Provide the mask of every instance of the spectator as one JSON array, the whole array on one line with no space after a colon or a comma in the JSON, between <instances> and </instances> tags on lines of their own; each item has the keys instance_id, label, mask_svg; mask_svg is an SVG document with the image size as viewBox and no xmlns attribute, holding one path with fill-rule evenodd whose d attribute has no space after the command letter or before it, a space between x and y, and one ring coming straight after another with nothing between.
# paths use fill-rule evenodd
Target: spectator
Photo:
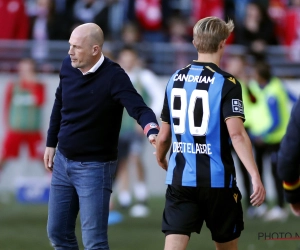
<instances>
[{"instance_id":1,"label":"spectator","mask_svg":"<svg viewBox=\"0 0 300 250\"><path fill-rule=\"evenodd\" d=\"M246 7L250 0L225 0L224 3L224 13L225 17L230 18L234 20L236 25L239 26L243 21L245 15L245 11Z\"/></svg>"},{"instance_id":2,"label":"spectator","mask_svg":"<svg viewBox=\"0 0 300 250\"><path fill-rule=\"evenodd\" d=\"M98 14L95 15L94 20L95 23L102 27L103 31L106 35L106 40L115 40L120 39L120 35L125 18L124 17L124 1L116 0L106 0L103 2L106 2L105 6L100 10Z\"/></svg>"},{"instance_id":3,"label":"spectator","mask_svg":"<svg viewBox=\"0 0 300 250\"><path fill-rule=\"evenodd\" d=\"M170 15L170 1L158 0L129 0L127 14L128 20L135 22L140 25L140 27L142 34L142 40L148 42L165 42L166 40L165 32L166 26L167 21Z\"/></svg>"},{"instance_id":4,"label":"spectator","mask_svg":"<svg viewBox=\"0 0 300 250\"><path fill-rule=\"evenodd\" d=\"M49 52L47 43L50 38L50 30L56 27L55 21L55 17L54 13L55 9L54 2L51 0L36 0L36 6L35 10L31 13L31 17L30 38L33 40L34 44L32 48L32 57L36 60L40 62L44 62L47 57Z\"/></svg>"},{"instance_id":5,"label":"spectator","mask_svg":"<svg viewBox=\"0 0 300 250\"><path fill-rule=\"evenodd\" d=\"M24 0L0 0L0 20L1 24L0 35L0 39L16 39L27 40L29 35L29 19L26 13L25 9Z\"/></svg>"},{"instance_id":6,"label":"spectator","mask_svg":"<svg viewBox=\"0 0 300 250\"><path fill-rule=\"evenodd\" d=\"M71 11L72 7L74 3L74 0L57 1L49 0L35 0L35 4L28 8L28 12L30 17L30 39L37 40L67 40L71 32L72 20L73 22Z\"/></svg>"},{"instance_id":7,"label":"spectator","mask_svg":"<svg viewBox=\"0 0 300 250\"><path fill-rule=\"evenodd\" d=\"M42 140L43 140L41 132L42 120L42 109L44 102L44 86L37 77L35 68L35 64L33 60L27 58L20 61L18 67L18 79L9 83L5 96L4 109L4 118L6 130L3 146L2 156L0 160L0 171L4 167L6 162L10 159L17 158L19 155L20 147L24 144L28 146L30 158L42 161Z\"/></svg>"},{"instance_id":8,"label":"spectator","mask_svg":"<svg viewBox=\"0 0 300 250\"><path fill-rule=\"evenodd\" d=\"M189 35L188 30L188 24L187 20L180 16L174 16L169 19L168 26L168 39L175 52L175 58L174 62L176 68L181 68L186 66L189 62L189 60L187 52L185 49L190 43L191 40L192 42L192 37Z\"/></svg>"},{"instance_id":9,"label":"spectator","mask_svg":"<svg viewBox=\"0 0 300 250\"><path fill-rule=\"evenodd\" d=\"M224 1L222 0L216 0L204 1L192 0L192 21L193 23L198 20L205 17L210 16L214 16L218 17L222 19L224 18Z\"/></svg>"},{"instance_id":10,"label":"spectator","mask_svg":"<svg viewBox=\"0 0 300 250\"><path fill-rule=\"evenodd\" d=\"M146 183L146 173L144 163L142 159L142 155L145 142L143 132L140 127L133 119L129 117L128 113L125 111L123 115L122 124L119 141L119 154L118 158L119 164L118 168L117 181L120 189L118 197L119 203L122 207L127 208L132 204L132 196L130 191L132 183L132 186L136 204L129 211L131 216L138 217L148 216L149 210L147 206L148 190ZM158 117L159 114L163 97L162 94L162 89L158 84L158 80L154 73L147 69L142 67L140 58L138 56L137 51L130 47L124 47L119 53L117 61L129 76L135 88L145 101ZM135 176L131 176L129 168L131 163L133 165Z\"/></svg>"},{"instance_id":11,"label":"spectator","mask_svg":"<svg viewBox=\"0 0 300 250\"><path fill-rule=\"evenodd\" d=\"M300 18L300 0L291 0L291 5L287 8L286 18L284 22L285 24L285 34L284 45L291 46L296 44L300 44L300 34L299 36L300 30L299 26Z\"/></svg>"},{"instance_id":12,"label":"spectator","mask_svg":"<svg viewBox=\"0 0 300 250\"><path fill-rule=\"evenodd\" d=\"M286 37L286 32L290 32L286 29L286 21L285 23L288 6L288 0L270 0L269 3L268 12L270 17L273 21L275 25L275 31L277 39L279 44L284 44ZM290 28L291 27L287 28L290 29Z\"/></svg>"},{"instance_id":13,"label":"spectator","mask_svg":"<svg viewBox=\"0 0 300 250\"><path fill-rule=\"evenodd\" d=\"M243 45L247 47L251 53L260 58L264 56L266 45L277 45L277 40L275 34L275 28L274 24L270 18L265 8L263 8L260 4L253 2L247 3L245 17L241 26L238 26L235 35L235 43Z\"/></svg>"},{"instance_id":14,"label":"spectator","mask_svg":"<svg viewBox=\"0 0 300 250\"><path fill-rule=\"evenodd\" d=\"M68 40L72 31L73 21L74 23L73 11L73 7L75 3L76 0L55 0L54 2L55 10L55 27L54 24L53 24L49 32L49 39L52 40Z\"/></svg>"},{"instance_id":15,"label":"spectator","mask_svg":"<svg viewBox=\"0 0 300 250\"><path fill-rule=\"evenodd\" d=\"M106 7L107 1L92 0L76 0L76 1L73 8L74 20L74 26L80 25L81 24L93 22L97 14L104 8Z\"/></svg>"},{"instance_id":16,"label":"spectator","mask_svg":"<svg viewBox=\"0 0 300 250\"><path fill-rule=\"evenodd\" d=\"M278 164L277 169L279 177L283 182L284 191L286 200L290 204L292 212L297 216L300 216L300 167L300 158L299 154L300 150L300 98L295 105L292 111L290 120L287 129L286 133L282 140L278 154Z\"/></svg>"},{"instance_id":17,"label":"spectator","mask_svg":"<svg viewBox=\"0 0 300 250\"><path fill-rule=\"evenodd\" d=\"M286 13L286 17L283 23L285 24L284 31L284 37L283 44L291 47L290 51L289 56L293 61L300 61L300 25L299 27L300 19L300 0L291 0L291 6L288 8Z\"/></svg>"},{"instance_id":18,"label":"spectator","mask_svg":"<svg viewBox=\"0 0 300 250\"><path fill-rule=\"evenodd\" d=\"M265 214L267 208L266 205L262 206L254 214L258 213L260 216L265 215L265 220L286 220L288 215L284 208L284 201L282 184L278 177L276 170L276 155L281 141L285 133L289 118L289 98L281 80L278 78L272 75L270 66L265 61L259 61L254 64L254 69L253 80L250 81L249 88L256 99L255 108L253 111L258 119L251 123L249 130L250 136L252 139L255 150L257 165L261 176L265 167L264 162L264 156L270 156L272 175L274 180L276 193L276 205L269 211Z\"/></svg>"},{"instance_id":19,"label":"spectator","mask_svg":"<svg viewBox=\"0 0 300 250\"><path fill-rule=\"evenodd\" d=\"M128 22L124 24L122 31L122 33L121 37L122 41L125 45L129 45L133 46L137 43L141 41L141 32L139 28L139 26L132 22Z\"/></svg>"}]
</instances>

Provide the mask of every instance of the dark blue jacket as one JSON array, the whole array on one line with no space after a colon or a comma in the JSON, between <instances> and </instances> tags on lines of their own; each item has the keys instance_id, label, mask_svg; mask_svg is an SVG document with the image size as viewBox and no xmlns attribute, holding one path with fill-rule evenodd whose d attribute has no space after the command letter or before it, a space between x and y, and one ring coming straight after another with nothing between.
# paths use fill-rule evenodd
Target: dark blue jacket
<instances>
[{"instance_id":1,"label":"dark blue jacket","mask_svg":"<svg viewBox=\"0 0 300 250\"><path fill-rule=\"evenodd\" d=\"M278 164L277 168L279 177L284 181L285 193L286 200L290 203L295 203L300 202L300 178L299 180L300 172L300 98L293 108L290 119L285 136L282 140L278 154Z\"/></svg>"},{"instance_id":2,"label":"dark blue jacket","mask_svg":"<svg viewBox=\"0 0 300 250\"><path fill-rule=\"evenodd\" d=\"M83 75L81 71L71 66L70 56L63 61L60 73L60 82L56 92L54 105L52 111L48 133L46 147L56 147L58 142L58 149L67 158L77 161L108 161L117 159L118 140L122 117L123 109L125 107L130 115L144 128L148 124L152 122L157 123L155 115L151 109L147 107L142 98L137 92L133 86L128 76L120 66L109 59L105 58L103 63L94 73ZM159 133L157 129L151 129L147 135Z\"/></svg>"}]
</instances>

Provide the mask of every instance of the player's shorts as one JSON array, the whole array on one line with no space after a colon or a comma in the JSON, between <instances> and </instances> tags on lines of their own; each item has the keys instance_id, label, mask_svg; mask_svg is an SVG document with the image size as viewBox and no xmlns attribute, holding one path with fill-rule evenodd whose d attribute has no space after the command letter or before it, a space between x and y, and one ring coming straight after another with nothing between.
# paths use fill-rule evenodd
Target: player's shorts
<instances>
[{"instance_id":1,"label":"player's shorts","mask_svg":"<svg viewBox=\"0 0 300 250\"><path fill-rule=\"evenodd\" d=\"M129 156L129 154L134 155L139 155L142 153L145 136L143 134L136 132L132 132L128 133L124 134L126 135L122 135L119 137L118 150L118 159L119 161Z\"/></svg>"},{"instance_id":2,"label":"player's shorts","mask_svg":"<svg viewBox=\"0 0 300 250\"><path fill-rule=\"evenodd\" d=\"M190 236L192 232L200 233L204 221L206 222L206 226L210 229L213 240L219 243L223 243L234 240L240 236L242 230L244 229L243 214L241 202L241 193L237 187L231 188L220 188L198 187L188 187L169 185L166 192L166 200L162 224L162 230L166 235L173 234L181 234Z\"/></svg>"},{"instance_id":3,"label":"player's shorts","mask_svg":"<svg viewBox=\"0 0 300 250\"><path fill-rule=\"evenodd\" d=\"M30 158L37 159L42 159L41 145L42 141L42 136L40 132L24 132L12 131L8 131L4 139L3 146L2 158L4 159L11 158L15 158L19 156L19 153L21 145L26 145L28 146L29 154Z\"/></svg>"}]
</instances>

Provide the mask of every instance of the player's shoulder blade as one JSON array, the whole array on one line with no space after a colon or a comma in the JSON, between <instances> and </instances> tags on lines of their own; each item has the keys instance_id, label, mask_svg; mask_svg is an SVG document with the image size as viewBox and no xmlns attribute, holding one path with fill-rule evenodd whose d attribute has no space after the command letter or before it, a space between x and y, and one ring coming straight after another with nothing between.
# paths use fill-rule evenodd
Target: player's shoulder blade
<instances>
[{"instance_id":1,"label":"player's shoulder blade","mask_svg":"<svg viewBox=\"0 0 300 250\"><path fill-rule=\"evenodd\" d=\"M234 76L227 72L220 69L219 70L218 74L219 72L224 78L226 80L232 84L237 84L238 82L238 81Z\"/></svg>"}]
</instances>

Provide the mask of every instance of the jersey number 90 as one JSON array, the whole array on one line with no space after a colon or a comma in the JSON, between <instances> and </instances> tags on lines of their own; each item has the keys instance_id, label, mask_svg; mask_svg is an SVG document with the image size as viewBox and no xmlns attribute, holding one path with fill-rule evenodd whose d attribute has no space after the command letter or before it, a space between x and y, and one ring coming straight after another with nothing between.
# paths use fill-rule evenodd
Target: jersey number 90
<instances>
[{"instance_id":1,"label":"jersey number 90","mask_svg":"<svg viewBox=\"0 0 300 250\"><path fill-rule=\"evenodd\" d=\"M175 134L184 134L186 129L186 118L188 118L189 124L189 130L191 135L196 136L202 136L206 135L208 127L209 116L210 116L208 91L204 90L200 90L196 89L192 91L192 93L188 103L186 90L182 88L173 88L171 92L171 113L173 120L177 118L179 121L179 125L175 125L173 121L173 127ZM195 110L200 107L196 107L197 99L201 99L202 103L202 109L201 114L202 112L201 126L195 126ZM180 98L180 108L174 107L175 102L175 98Z\"/></svg>"}]
</instances>

